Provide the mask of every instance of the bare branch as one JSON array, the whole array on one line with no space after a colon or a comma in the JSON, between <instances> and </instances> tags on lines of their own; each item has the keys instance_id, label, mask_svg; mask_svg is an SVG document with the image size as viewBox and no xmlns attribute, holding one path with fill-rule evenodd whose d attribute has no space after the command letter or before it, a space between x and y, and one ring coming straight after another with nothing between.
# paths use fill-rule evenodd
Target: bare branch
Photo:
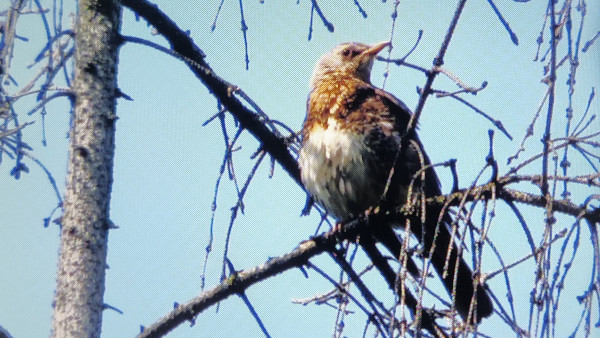
<instances>
[{"instance_id":1,"label":"bare branch","mask_svg":"<svg viewBox=\"0 0 600 338\"><path fill-rule=\"evenodd\" d=\"M406 149L407 143L414 132L423 109L427 98L431 93L433 82L438 73L434 70L428 72L427 79L422 91L415 111L412 115L407 127L402 145L402 149ZM444 62L443 60L453 34L463 9L466 3L466 0L460 0L458 4L443 42L438 54L434 60L434 67L441 67Z\"/></svg>"},{"instance_id":2,"label":"bare branch","mask_svg":"<svg viewBox=\"0 0 600 338\"><path fill-rule=\"evenodd\" d=\"M210 290L206 291L199 296L186 303L181 305L173 310L150 327L144 329L137 337L154 337L164 335L181 323L185 321L194 319L200 312L232 295L244 292L249 287L256 283L290 269L296 267L304 266L310 258L327 250L336 243L336 238L329 234L301 243L299 246L289 253L282 256L273 258L261 265L250 269L238 272L232 274L217 286Z\"/></svg>"},{"instance_id":3,"label":"bare branch","mask_svg":"<svg viewBox=\"0 0 600 338\"><path fill-rule=\"evenodd\" d=\"M493 0L487 0L490 5L500 21L509 34L512 42L516 45L518 45L518 39L515 33L513 32L508 23L504 18L494 3Z\"/></svg>"},{"instance_id":4,"label":"bare branch","mask_svg":"<svg viewBox=\"0 0 600 338\"><path fill-rule=\"evenodd\" d=\"M248 44L247 35L248 25L247 27L244 16L243 5L243 0L239 0L240 11L241 21L241 29L243 33L244 44L245 56L245 67L247 71L249 68Z\"/></svg>"},{"instance_id":5,"label":"bare branch","mask_svg":"<svg viewBox=\"0 0 600 338\"><path fill-rule=\"evenodd\" d=\"M334 27L332 23L331 23L326 19L319 6L318 5L316 0L311 0L312 4L311 13L314 9L322 21L325 27L331 32L335 31L334 30Z\"/></svg>"}]
</instances>

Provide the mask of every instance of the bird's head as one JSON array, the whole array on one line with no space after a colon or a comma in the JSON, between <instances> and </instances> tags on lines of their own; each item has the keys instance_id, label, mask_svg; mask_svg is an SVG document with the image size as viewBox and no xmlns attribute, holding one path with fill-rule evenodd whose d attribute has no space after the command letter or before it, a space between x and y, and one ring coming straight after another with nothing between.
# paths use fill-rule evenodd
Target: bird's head
<instances>
[{"instance_id":1,"label":"bird's head","mask_svg":"<svg viewBox=\"0 0 600 338\"><path fill-rule=\"evenodd\" d=\"M316 84L320 81L327 78L346 77L351 76L356 77L366 82L370 82L370 75L374 60L379 52L384 48L390 45L389 40L372 45L368 45L360 43L344 43L334 48L328 53L322 56L315 66L310 83L310 88L315 88Z\"/></svg>"}]
</instances>

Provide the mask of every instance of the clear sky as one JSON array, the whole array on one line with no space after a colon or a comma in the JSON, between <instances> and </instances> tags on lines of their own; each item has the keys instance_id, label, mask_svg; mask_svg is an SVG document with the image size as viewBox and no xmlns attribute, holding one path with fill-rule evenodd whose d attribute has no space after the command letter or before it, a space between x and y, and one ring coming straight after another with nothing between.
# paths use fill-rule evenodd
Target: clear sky
<instances>
[{"instance_id":1,"label":"clear sky","mask_svg":"<svg viewBox=\"0 0 600 338\"><path fill-rule=\"evenodd\" d=\"M108 309L103 316L104 337L132 336L139 332L139 325L149 325L170 310L175 302L183 303L198 294L209 230L214 189L225 147L218 122L203 127L202 123L217 112L217 101L180 60L147 47L129 44L120 48L119 88L135 101L119 100L111 220L121 228L110 232L105 302L123 311L122 315ZM369 17L363 19L353 1L319 3L324 14L336 29L330 34L315 14L311 42L308 38L311 1L244 1L244 13L248 28L249 70L245 70L239 1L225 1L214 32L210 29L220 1L178 2L154 1L182 28L188 30L196 43L206 53L208 62L218 75L243 89L268 115L298 131L304 118L309 79L316 59L338 43L349 41L372 43L390 38L393 1L359 1ZM541 81L544 63L533 62L547 1L516 2L495 1L520 41L515 47L486 0L468 2L445 59L445 67L472 87L488 81L486 90L465 99L502 122L515 139L511 141L497 131L494 150L502 173L507 173L506 158L516 152L547 87ZM9 175L13 163L5 156L0 166L0 272L0 324L16 337L41 337L49 335L59 239L58 225L43 228L43 219L49 217L58 200L44 173L34 162L26 161L32 172L16 180ZM260 167L246 195L244 215L239 215L232 232L229 257L237 269L250 268L287 252L315 232L318 216L300 217L306 195L278 165L270 180L268 160ZM312 271L307 280L299 270L293 270L252 287L247 294L273 337L325 337L332 333L336 310L326 306L291 304L292 299L307 298L331 290L333 286ZM488 149L487 130L493 127L489 122L452 98L429 98L420 121L420 136L431 159L439 163L455 157L462 187L471 183L484 164ZM455 1L412 1L401 1L394 36L392 57L401 57L413 46L420 30L424 31L420 44L407 61L425 67L431 67L455 8ZM68 100L60 99L48 105L45 120L47 146L43 147L41 115L26 116L35 103L24 99L17 106L21 122L36 121L24 130L25 140L55 177L62 195L67 162ZM260 336L260 330L240 298L233 297L222 302L217 314L214 307L199 315L194 328L184 324L172 333L172 337ZM22 87L40 68L40 64L26 69L45 43L39 16L21 16L17 33L30 41L17 41L11 74ZM214 250L207 261L207 289L219 282L225 235L236 196L234 184L223 177L214 224ZM563 314L556 336L571 334L582 310L576 299L589 283L589 243L579 252L582 266L577 265L561 301ZM524 236L515 217L499 214L490 235L508 263L527 253ZM574 106L576 116L583 114L591 87L600 88L600 47L597 42L587 53L580 53L581 70L578 74ZM390 65L386 89L414 108L419 98L415 88L425 85L423 73ZM521 325L525 327L534 272L531 262L514 271L512 281ZM249 158L259 144L244 133L234 158L237 177L242 185L254 163ZM121 33L148 39L167 46L162 38L151 35L151 28L125 8ZM590 0L582 41L589 41L600 29L600 7ZM346 335L361 336L365 320L359 309L351 305L355 313L346 317ZM525 209L536 240L538 244L543 226L542 213ZM496 318L484 322L481 330L499 336L510 331ZM564 99L557 100L555 134L564 135ZM538 122L535 136L527 142L529 156L539 150L542 124ZM338 269L326 255L313 261L336 277ZM489 283L506 305L504 281L499 276ZM381 86L386 65L378 61L373 72L373 84ZM441 75L433 87L451 91L457 87ZM449 171L438 170L446 193L453 182ZM489 272L499 268L489 251L484 266ZM367 279L386 288L377 273ZM227 119L230 136L236 132L232 118ZM573 224L571 218L560 218L562 228ZM558 87L565 98L564 71ZM540 163L528 167L527 173L539 172ZM596 98L590 110L597 115L600 107ZM574 199L590 193L584 190L574 193ZM573 174L586 164L575 162ZM598 131L600 124L596 118L591 128ZM581 241L588 241L589 233L583 232ZM0 9L7 8L7 1L0 1Z\"/></svg>"}]
</instances>

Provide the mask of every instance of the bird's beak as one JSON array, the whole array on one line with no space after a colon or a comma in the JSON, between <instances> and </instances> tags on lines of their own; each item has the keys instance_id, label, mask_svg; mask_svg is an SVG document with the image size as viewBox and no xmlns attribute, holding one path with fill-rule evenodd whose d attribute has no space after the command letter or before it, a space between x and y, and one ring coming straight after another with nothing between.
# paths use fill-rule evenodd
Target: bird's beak
<instances>
[{"instance_id":1,"label":"bird's beak","mask_svg":"<svg viewBox=\"0 0 600 338\"><path fill-rule=\"evenodd\" d=\"M382 41L384 42L380 42L373 45L369 48L363 52L363 55L373 56L377 55L380 51L386 47L391 45L391 42L389 41Z\"/></svg>"}]
</instances>

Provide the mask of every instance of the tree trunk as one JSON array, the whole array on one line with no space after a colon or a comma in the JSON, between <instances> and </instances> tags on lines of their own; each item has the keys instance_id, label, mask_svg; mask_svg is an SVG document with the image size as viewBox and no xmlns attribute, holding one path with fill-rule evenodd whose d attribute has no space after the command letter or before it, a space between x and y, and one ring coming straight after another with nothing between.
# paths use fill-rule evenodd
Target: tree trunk
<instances>
[{"instance_id":1,"label":"tree trunk","mask_svg":"<svg viewBox=\"0 0 600 338\"><path fill-rule=\"evenodd\" d=\"M99 337L101 332L108 232L110 226L109 209L114 151L115 114L117 91L116 81L121 7L118 0L80 0L78 4L78 20L76 30L76 49L73 88L74 98L74 114L71 126L69 164L62 220L61 241L55 296L52 333L52 337Z\"/></svg>"}]
</instances>

